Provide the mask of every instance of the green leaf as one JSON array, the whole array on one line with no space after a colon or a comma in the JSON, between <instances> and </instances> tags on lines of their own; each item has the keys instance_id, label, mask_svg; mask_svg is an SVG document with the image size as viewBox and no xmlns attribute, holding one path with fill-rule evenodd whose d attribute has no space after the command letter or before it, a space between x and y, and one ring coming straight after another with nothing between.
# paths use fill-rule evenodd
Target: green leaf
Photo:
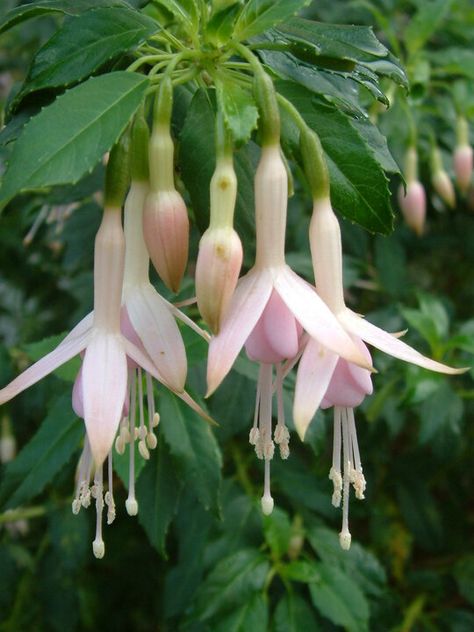
<instances>
[{"instance_id":1,"label":"green leaf","mask_svg":"<svg viewBox=\"0 0 474 632\"><path fill-rule=\"evenodd\" d=\"M206 27L206 36L209 41L218 47L228 42L233 33L235 19L241 8L240 2L235 2L219 11L212 16Z\"/></svg>"},{"instance_id":2,"label":"green leaf","mask_svg":"<svg viewBox=\"0 0 474 632\"><path fill-rule=\"evenodd\" d=\"M388 56L388 51L375 36L371 27L350 25L329 24L297 17L286 21L275 30L282 34L287 41L300 44L303 50L312 51L315 55L350 60L355 62L364 61L371 61L376 57L384 57ZM298 49L293 49L294 54Z\"/></svg>"},{"instance_id":3,"label":"green leaf","mask_svg":"<svg viewBox=\"0 0 474 632\"><path fill-rule=\"evenodd\" d=\"M474 606L474 555L470 554L460 559L456 564L454 568L454 575L459 587L459 590L461 594L470 604Z\"/></svg>"},{"instance_id":4,"label":"green leaf","mask_svg":"<svg viewBox=\"0 0 474 632\"><path fill-rule=\"evenodd\" d=\"M305 6L309 5L309 0L249 0L245 5L236 23L234 34L235 38L241 40L246 39L263 32L271 27L288 19Z\"/></svg>"},{"instance_id":5,"label":"green leaf","mask_svg":"<svg viewBox=\"0 0 474 632\"><path fill-rule=\"evenodd\" d=\"M230 615L219 619L214 628L214 632L267 632L268 628L268 608L267 601L263 593L256 593L249 598L240 608L236 608Z\"/></svg>"},{"instance_id":6,"label":"green leaf","mask_svg":"<svg viewBox=\"0 0 474 632\"><path fill-rule=\"evenodd\" d=\"M242 549L219 561L202 584L196 599L196 613L200 620L207 620L217 613L221 613L245 603L250 597L262 589L269 569L268 560L256 549Z\"/></svg>"},{"instance_id":7,"label":"green leaf","mask_svg":"<svg viewBox=\"0 0 474 632\"><path fill-rule=\"evenodd\" d=\"M216 87L217 101L219 108L223 113L226 124L231 133L236 145L242 145L248 141L252 132L257 127L258 111L252 93L221 74L216 81Z\"/></svg>"},{"instance_id":8,"label":"green leaf","mask_svg":"<svg viewBox=\"0 0 474 632\"><path fill-rule=\"evenodd\" d=\"M287 513L281 509L275 508L271 515L264 517L263 522L265 539L271 550L272 554L278 558L281 558L288 550L292 533L291 524Z\"/></svg>"},{"instance_id":9,"label":"green leaf","mask_svg":"<svg viewBox=\"0 0 474 632\"><path fill-rule=\"evenodd\" d=\"M203 232L207 228L209 221L209 186L215 166L215 112L210 92L199 90L195 94L187 110L186 118L181 133L180 159L183 181L190 195L193 209L199 229ZM250 244L253 239L254 216L253 181L255 170L249 147L244 147L234 155L235 166L238 182L238 186L235 217L236 228L244 242L247 235Z\"/></svg>"},{"instance_id":10,"label":"green leaf","mask_svg":"<svg viewBox=\"0 0 474 632\"><path fill-rule=\"evenodd\" d=\"M277 90L293 103L310 127L318 133L327 158L331 181L331 198L335 208L348 219L356 222L370 231L386 234L391 231L393 218L387 181L381 166L375 159L373 152L359 132L352 125L350 119L337 110L315 100L311 92L291 82L277 82ZM297 150L297 139L294 135L294 128L288 126L283 131L285 140Z\"/></svg>"},{"instance_id":11,"label":"green leaf","mask_svg":"<svg viewBox=\"0 0 474 632\"><path fill-rule=\"evenodd\" d=\"M173 15L175 19L186 27L189 31L197 31L199 20L199 11L195 0L154 0L155 3L162 6Z\"/></svg>"},{"instance_id":12,"label":"green leaf","mask_svg":"<svg viewBox=\"0 0 474 632\"><path fill-rule=\"evenodd\" d=\"M169 448L177 469L205 508L218 513L219 509L219 497L221 478L221 456L219 448L210 426L185 404L179 399L167 391L162 391L160 398L160 410L161 420L160 429Z\"/></svg>"},{"instance_id":13,"label":"green leaf","mask_svg":"<svg viewBox=\"0 0 474 632\"><path fill-rule=\"evenodd\" d=\"M108 7L117 6L130 8L128 4L122 0L37 0L27 4L24 4L9 11L0 23L0 34L8 30L14 26L32 18L53 13L61 13L67 15L77 15L85 11L102 6Z\"/></svg>"},{"instance_id":14,"label":"green leaf","mask_svg":"<svg viewBox=\"0 0 474 632\"><path fill-rule=\"evenodd\" d=\"M139 506L138 519L145 531L151 544L163 555L165 555L165 539L171 521L175 513L183 481L178 477L175 465L162 436L159 436L157 448L150 452L151 456L137 481L136 494Z\"/></svg>"},{"instance_id":15,"label":"green leaf","mask_svg":"<svg viewBox=\"0 0 474 632\"><path fill-rule=\"evenodd\" d=\"M80 441L84 434L84 427L75 416L72 410L70 395L64 395L57 399L44 421L36 433L14 460L5 467L5 471L0 490L0 505L6 508L16 507L27 502L42 492L44 488L61 470L78 448Z\"/></svg>"},{"instance_id":16,"label":"green leaf","mask_svg":"<svg viewBox=\"0 0 474 632\"><path fill-rule=\"evenodd\" d=\"M321 581L310 584L310 591L313 604L321 614L335 624L342 626L350 632L363 632L368 631L369 607L366 599L356 583L342 571L335 567L321 563L315 565Z\"/></svg>"},{"instance_id":17,"label":"green leaf","mask_svg":"<svg viewBox=\"0 0 474 632\"><path fill-rule=\"evenodd\" d=\"M0 204L4 206L15 195L28 190L43 189L53 185L75 183L101 159L123 132L141 102L149 81L141 75L127 72L116 72L92 78L68 91L34 117L25 127L22 134L15 144L0 190Z\"/></svg>"},{"instance_id":18,"label":"green leaf","mask_svg":"<svg viewBox=\"0 0 474 632\"><path fill-rule=\"evenodd\" d=\"M436 31L451 9L452 0L425 0L425 2L420 3L418 11L409 23L404 33L404 38L405 44L409 53L413 54L420 50Z\"/></svg>"},{"instance_id":19,"label":"green leaf","mask_svg":"<svg viewBox=\"0 0 474 632\"><path fill-rule=\"evenodd\" d=\"M67 21L40 50L35 57L24 85L14 102L18 102L26 95L37 90L71 85L87 77L111 59L135 47L159 29L157 23L138 12L123 8L99 8Z\"/></svg>"},{"instance_id":20,"label":"green leaf","mask_svg":"<svg viewBox=\"0 0 474 632\"><path fill-rule=\"evenodd\" d=\"M422 445L432 441L437 434L445 430L449 430L454 434L459 436L461 431L460 425L464 411L464 406L463 401L459 395L457 395L448 382L444 380L432 396L426 399L421 408L420 415L421 421L419 435L419 441Z\"/></svg>"},{"instance_id":21,"label":"green leaf","mask_svg":"<svg viewBox=\"0 0 474 632\"><path fill-rule=\"evenodd\" d=\"M317 632L320 628L316 621L315 617L312 610L305 600L297 593L292 591L284 596L278 604L275 611L275 632L301 632L304 630L311 630L311 632Z\"/></svg>"},{"instance_id":22,"label":"green leaf","mask_svg":"<svg viewBox=\"0 0 474 632\"><path fill-rule=\"evenodd\" d=\"M306 583L310 583L319 581L320 577L314 563L304 560L297 560L291 562L283 567L283 571L284 577L290 580Z\"/></svg>"},{"instance_id":23,"label":"green leaf","mask_svg":"<svg viewBox=\"0 0 474 632\"><path fill-rule=\"evenodd\" d=\"M427 51L430 61L436 65L436 73L446 75L458 75L466 77L469 79L474 79L474 50L467 49L459 47L451 47L433 51Z\"/></svg>"}]
</instances>

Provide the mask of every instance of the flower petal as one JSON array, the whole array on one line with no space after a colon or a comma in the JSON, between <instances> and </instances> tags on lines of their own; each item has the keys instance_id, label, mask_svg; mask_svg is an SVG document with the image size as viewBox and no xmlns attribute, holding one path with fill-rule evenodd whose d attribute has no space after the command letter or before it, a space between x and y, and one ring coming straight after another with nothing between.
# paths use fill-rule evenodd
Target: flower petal
<instances>
[{"instance_id":1,"label":"flower petal","mask_svg":"<svg viewBox=\"0 0 474 632\"><path fill-rule=\"evenodd\" d=\"M458 374L463 373L469 369L463 368L454 368L433 360L424 356L404 342L347 309L347 310L340 314L339 318L348 331L380 350L392 356L430 370L442 373L451 374Z\"/></svg>"},{"instance_id":2,"label":"flower petal","mask_svg":"<svg viewBox=\"0 0 474 632\"><path fill-rule=\"evenodd\" d=\"M121 335L100 330L95 330L87 347L82 366L84 419L92 452L97 466L102 465L112 446L122 415L127 388L127 365L123 339Z\"/></svg>"},{"instance_id":3,"label":"flower petal","mask_svg":"<svg viewBox=\"0 0 474 632\"><path fill-rule=\"evenodd\" d=\"M63 341L52 351L29 367L9 384L0 391L0 404L7 402L18 394L37 382L81 352L87 345L90 335L90 330L87 330L79 336L70 338L67 342Z\"/></svg>"},{"instance_id":4,"label":"flower petal","mask_svg":"<svg viewBox=\"0 0 474 632\"><path fill-rule=\"evenodd\" d=\"M142 284L127 292L125 298L125 303L129 317L134 329L141 340L148 354L165 380L177 391L182 391L185 385L187 369L187 362L184 344L178 327L165 302L150 284Z\"/></svg>"},{"instance_id":5,"label":"flower petal","mask_svg":"<svg viewBox=\"0 0 474 632\"><path fill-rule=\"evenodd\" d=\"M324 396L330 382L336 365L339 359L338 355L330 351L317 341L310 339L307 344L299 364L296 381L293 409L293 416L296 429L303 442L308 427Z\"/></svg>"},{"instance_id":6,"label":"flower petal","mask_svg":"<svg viewBox=\"0 0 474 632\"><path fill-rule=\"evenodd\" d=\"M274 281L276 289L285 303L311 337L315 339L328 349L347 360L365 368L372 369L371 365L357 347L334 315L312 287L295 274L288 266L283 266Z\"/></svg>"},{"instance_id":7,"label":"flower petal","mask_svg":"<svg viewBox=\"0 0 474 632\"><path fill-rule=\"evenodd\" d=\"M272 281L270 272L265 269L253 269L240 280L232 299L218 335L212 338L209 347L207 374L208 396L217 388L229 371L241 349L261 315L269 299L272 289Z\"/></svg>"}]
</instances>

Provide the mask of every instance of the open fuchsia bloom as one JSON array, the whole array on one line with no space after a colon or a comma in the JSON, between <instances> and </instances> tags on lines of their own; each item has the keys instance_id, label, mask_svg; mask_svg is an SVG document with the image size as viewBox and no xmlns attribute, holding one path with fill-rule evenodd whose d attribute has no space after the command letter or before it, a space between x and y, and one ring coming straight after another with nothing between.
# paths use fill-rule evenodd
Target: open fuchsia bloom
<instances>
[{"instance_id":1,"label":"open fuchsia bloom","mask_svg":"<svg viewBox=\"0 0 474 632\"><path fill-rule=\"evenodd\" d=\"M308 340L299 364L296 383L293 412L296 428L302 440L318 407L334 407L334 437L333 460L330 476L334 486L333 504L339 507L342 497L343 511L343 522L340 538L341 547L347 550L350 546L351 538L348 526L349 489L352 483L358 499L364 498L365 482L358 447L353 409L363 401L364 397L372 392L371 376L367 369L353 364L316 340ZM346 307L343 294L342 255L340 228L329 198L315 199L310 229L310 243L317 291L327 305L370 365L370 355L364 342L368 343L392 356L434 371L450 374L462 373L466 369L456 369L427 358L396 337L375 326ZM341 471L341 456L344 465Z\"/></svg>"},{"instance_id":2,"label":"open fuchsia bloom","mask_svg":"<svg viewBox=\"0 0 474 632\"><path fill-rule=\"evenodd\" d=\"M114 520L115 510L112 489L112 445L119 429L116 445L119 452L123 452L126 443L130 441L130 467L129 496L126 503L128 514L136 515L138 507L134 492L134 440L139 438L139 450L143 457L148 457L148 449L156 446L156 437L153 432L159 421L153 400L152 377L163 383L202 416L208 416L183 389L186 375L186 359L181 337L171 312L175 310L155 292L148 282L148 256L144 247L141 226L141 215L145 190L142 183L134 183L126 203L127 233L127 258L125 254L125 240L121 220L121 210L119 206L106 207L95 242L94 273L94 311L83 319L55 349L30 367L0 391L0 403L4 403L41 379L75 356L84 352L83 361L73 389L73 408L84 419L87 433L80 462L76 494L73 504L74 513L90 504L91 495L96 500L97 524L93 550L96 557L103 557L105 550L102 534L102 514L104 506L102 465L108 456L109 481L105 501L108 506L107 518L109 523ZM142 370L145 374L149 422L147 430L144 421ZM139 426L134 425L138 398ZM94 485L89 490L89 483L94 469ZM125 266L127 283L123 283ZM125 306L122 310L122 290Z\"/></svg>"},{"instance_id":3,"label":"open fuchsia bloom","mask_svg":"<svg viewBox=\"0 0 474 632\"><path fill-rule=\"evenodd\" d=\"M256 261L254 267L240 280L218 334L210 342L207 371L208 395L216 389L229 371L244 343L250 357L261 364L257 393L257 407L254 426L250 435L250 442L255 445L258 457L265 459L265 487L262 506L265 513L271 513L273 503L269 488L269 463L273 455L273 445L271 424L272 378L273 364L277 365L277 382L278 398L281 398L282 372L278 366L284 359L291 359L298 354L302 330L306 330L311 337L330 348L334 353L366 368L372 367L328 308L313 289L286 265L284 254L288 187L288 176L281 156L279 143L263 147L255 178L255 198L257 245ZM288 436L283 416L283 406L278 406L279 413L274 440L283 445L282 456L288 455Z\"/></svg>"}]
</instances>

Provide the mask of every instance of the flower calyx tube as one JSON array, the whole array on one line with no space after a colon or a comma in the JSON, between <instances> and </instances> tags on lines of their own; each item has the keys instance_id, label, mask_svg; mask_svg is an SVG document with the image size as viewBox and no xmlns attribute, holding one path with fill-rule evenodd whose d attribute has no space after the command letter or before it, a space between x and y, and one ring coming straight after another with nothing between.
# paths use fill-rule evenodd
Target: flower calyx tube
<instances>
[{"instance_id":1,"label":"flower calyx tube","mask_svg":"<svg viewBox=\"0 0 474 632\"><path fill-rule=\"evenodd\" d=\"M242 262L243 254L241 241L233 226L233 220L237 191L237 179L233 164L232 145L222 117L218 115L216 128L217 148L216 167L210 183L210 224L200 240L196 269L196 292L198 307L203 318L215 335L219 332L221 322L226 312L237 284Z\"/></svg>"},{"instance_id":2,"label":"flower calyx tube","mask_svg":"<svg viewBox=\"0 0 474 632\"><path fill-rule=\"evenodd\" d=\"M463 116L459 116L457 120L456 131L457 140L453 158L456 182L461 192L466 193L470 186L472 178L473 168L473 150L469 142L469 126L467 121Z\"/></svg>"},{"instance_id":3,"label":"flower calyx tube","mask_svg":"<svg viewBox=\"0 0 474 632\"><path fill-rule=\"evenodd\" d=\"M146 245L154 266L164 283L174 292L178 291L187 264L189 235L189 221L185 203L181 195L176 189L174 179L174 146L170 131L172 104L172 85L170 76L164 75L155 102L153 126L149 147L150 190L146 198L143 216L143 228Z\"/></svg>"},{"instance_id":4,"label":"flower calyx tube","mask_svg":"<svg viewBox=\"0 0 474 632\"><path fill-rule=\"evenodd\" d=\"M406 223L419 237L423 234L425 225L426 213L426 197L425 190L418 178L418 155L415 146L410 146L407 150L405 156L405 163L404 174L406 181L406 192L403 184L400 184L398 191L398 200Z\"/></svg>"},{"instance_id":5,"label":"flower calyx tube","mask_svg":"<svg viewBox=\"0 0 474 632\"><path fill-rule=\"evenodd\" d=\"M454 187L453 186L450 178L443 165L440 149L434 144L431 151L431 181L434 189L439 196L449 208L453 209L456 203Z\"/></svg>"}]
</instances>

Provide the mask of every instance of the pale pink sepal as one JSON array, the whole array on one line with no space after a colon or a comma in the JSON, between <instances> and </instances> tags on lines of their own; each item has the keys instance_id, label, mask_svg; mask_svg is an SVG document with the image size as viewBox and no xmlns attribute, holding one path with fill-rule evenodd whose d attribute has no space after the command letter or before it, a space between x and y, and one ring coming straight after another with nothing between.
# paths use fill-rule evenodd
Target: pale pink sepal
<instances>
[{"instance_id":1,"label":"pale pink sepal","mask_svg":"<svg viewBox=\"0 0 474 632\"><path fill-rule=\"evenodd\" d=\"M0 404L7 402L18 394L42 379L47 375L80 353L87 346L90 336L90 330L86 330L86 332L71 338L66 342L64 341L52 351L29 367L9 384L0 391Z\"/></svg>"},{"instance_id":2,"label":"pale pink sepal","mask_svg":"<svg viewBox=\"0 0 474 632\"><path fill-rule=\"evenodd\" d=\"M207 374L208 396L218 387L231 368L237 356L261 315L270 297L272 289L272 281L270 272L266 269L254 269L240 280L232 299L218 335L212 338L209 347Z\"/></svg>"},{"instance_id":3,"label":"pale pink sepal","mask_svg":"<svg viewBox=\"0 0 474 632\"><path fill-rule=\"evenodd\" d=\"M151 285L141 284L133 289L129 289L125 295L125 303L130 321L134 329L138 334L146 351L167 383L176 391L180 391L184 389L187 371L187 360L183 341L178 327L174 318L171 314L166 303L158 294Z\"/></svg>"},{"instance_id":4,"label":"pale pink sepal","mask_svg":"<svg viewBox=\"0 0 474 632\"><path fill-rule=\"evenodd\" d=\"M84 419L83 387L82 368L82 364L76 376L73 387L72 396L72 408L75 413L79 418Z\"/></svg>"},{"instance_id":5,"label":"pale pink sepal","mask_svg":"<svg viewBox=\"0 0 474 632\"><path fill-rule=\"evenodd\" d=\"M339 359L338 355L328 350L318 342L310 338L306 346L299 364L296 381L293 408L293 416L296 430L303 442L308 427L325 394L337 363Z\"/></svg>"},{"instance_id":6,"label":"pale pink sepal","mask_svg":"<svg viewBox=\"0 0 474 632\"><path fill-rule=\"evenodd\" d=\"M309 335L314 338L330 350L349 361L368 369L372 368L350 337L324 302L320 299L315 290L294 273L287 265L280 272L275 279L275 288L283 300Z\"/></svg>"},{"instance_id":7,"label":"pale pink sepal","mask_svg":"<svg viewBox=\"0 0 474 632\"><path fill-rule=\"evenodd\" d=\"M89 330L91 329L93 322L95 312L91 311L72 329L62 341L59 346L63 345L68 342L72 340L81 336Z\"/></svg>"},{"instance_id":8,"label":"pale pink sepal","mask_svg":"<svg viewBox=\"0 0 474 632\"><path fill-rule=\"evenodd\" d=\"M127 389L127 364L123 338L120 334L108 333L103 330L98 330L93 332L90 342L87 347L82 366L84 417L87 433L96 465L100 466L106 458L112 446L122 415Z\"/></svg>"},{"instance_id":9,"label":"pale pink sepal","mask_svg":"<svg viewBox=\"0 0 474 632\"><path fill-rule=\"evenodd\" d=\"M453 368L426 357L402 341L347 309L339 315L339 319L349 332L382 351L392 356L430 370L442 373L451 374L460 374L465 372L467 368Z\"/></svg>"}]
</instances>

